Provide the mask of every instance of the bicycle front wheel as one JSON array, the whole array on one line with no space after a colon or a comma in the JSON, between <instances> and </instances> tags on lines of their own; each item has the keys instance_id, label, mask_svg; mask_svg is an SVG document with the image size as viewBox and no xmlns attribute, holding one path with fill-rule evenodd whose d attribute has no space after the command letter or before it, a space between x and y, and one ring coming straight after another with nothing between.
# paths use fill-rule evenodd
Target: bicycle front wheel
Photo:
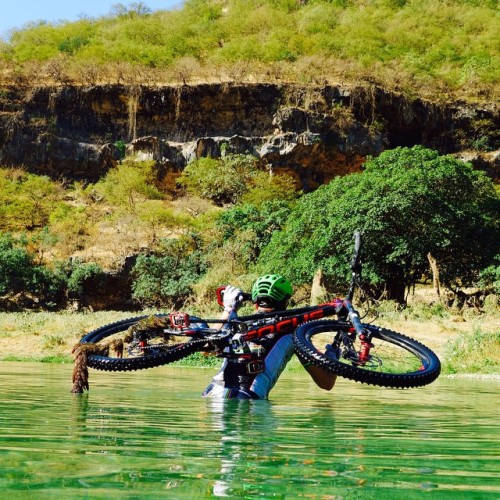
<instances>
[{"instance_id":1,"label":"bicycle front wheel","mask_svg":"<svg viewBox=\"0 0 500 500\"><path fill-rule=\"evenodd\" d=\"M109 371L131 371L151 368L167 364L184 358L195 352L203 350L207 342L202 338L194 338L190 335L164 335L145 331L143 336L133 335L130 329L149 316L141 316L123 320L103 326L85 335L80 342L79 347L85 349L87 366L98 370ZM160 319L167 316L161 315L154 316ZM147 336L147 342L143 341Z\"/></svg>"},{"instance_id":2,"label":"bicycle front wheel","mask_svg":"<svg viewBox=\"0 0 500 500\"><path fill-rule=\"evenodd\" d=\"M293 340L296 353L302 361L313 364L339 376L371 385L395 388L409 388L423 386L431 383L439 376L441 367L439 359L434 352L419 342L404 335L372 325L364 325L372 337L369 355L366 359L360 354L362 349L359 339L355 335L348 324L333 320L321 320L304 323L294 333Z\"/></svg>"}]
</instances>

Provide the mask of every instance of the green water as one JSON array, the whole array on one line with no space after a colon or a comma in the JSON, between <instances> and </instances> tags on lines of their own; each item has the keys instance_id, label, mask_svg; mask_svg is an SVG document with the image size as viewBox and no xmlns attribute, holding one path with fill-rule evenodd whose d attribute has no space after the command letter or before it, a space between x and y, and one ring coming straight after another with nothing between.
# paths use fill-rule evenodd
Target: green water
<instances>
[{"instance_id":1,"label":"green water","mask_svg":"<svg viewBox=\"0 0 500 500\"><path fill-rule=\"evenodd\" d=\"M211 370L164 367L136 373L120 374L91 371L91 392L84 395L71 395L71 365L0 363L0 490L3 498L204 498L214 496L240 497L338 499L385 498L500 498L500 435L498 415L499 380L451 380L442 378L428 387L403 391L373 388L340 379L332 393L321 392L302 372L284 374L267 401L213 401L199 396L212 374Z\"/></svg>"}]
</instances>

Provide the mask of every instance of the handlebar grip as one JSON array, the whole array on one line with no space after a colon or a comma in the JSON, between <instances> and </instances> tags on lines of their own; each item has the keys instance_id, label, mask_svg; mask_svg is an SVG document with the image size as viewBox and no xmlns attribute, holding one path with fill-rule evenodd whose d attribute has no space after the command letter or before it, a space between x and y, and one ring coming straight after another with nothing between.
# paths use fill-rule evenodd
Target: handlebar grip
<instances>
[{"instance_id":1,"label":"handlebar grip","mask_svg":"<svg viewBox=\"0 0 500 500\"><path fill-rule=\"evenodd\" d=\"M224 306L223 299L224 292L226 288L226 286L221 286L216 290L217 296L217 300L218 304L222 307ZM251 301L252 299L252 295L248 293L242 292L242 301Z\"/></svg>"}]
</instances>

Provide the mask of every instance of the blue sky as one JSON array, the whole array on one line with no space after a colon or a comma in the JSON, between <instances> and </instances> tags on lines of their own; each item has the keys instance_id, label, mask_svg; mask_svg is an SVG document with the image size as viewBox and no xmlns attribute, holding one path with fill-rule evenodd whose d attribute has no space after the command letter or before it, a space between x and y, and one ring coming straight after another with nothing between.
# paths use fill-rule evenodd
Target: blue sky
<instances>
[{"instance_id":1,"label":"blue sky","mask_svg":"<svg viewBox=\"0 0 500 500\"><path fill-rule=\"evenodd\" d=\"M77 20L83 15L89 17L99 17L109 13L113 5L120 4L127 6L134 2L131 0L88 0L84 1L64 0L12 0L14 1L2 0L0 7L0 38L6 38L8 31L14 28L20 28L28 22L34 22L42 20L49 22L55 22L63 20L73 21ZM182 0L142 0L142 3L146 5L153 10L170 10L182 4Z\"/></svg>"}]
</instances>

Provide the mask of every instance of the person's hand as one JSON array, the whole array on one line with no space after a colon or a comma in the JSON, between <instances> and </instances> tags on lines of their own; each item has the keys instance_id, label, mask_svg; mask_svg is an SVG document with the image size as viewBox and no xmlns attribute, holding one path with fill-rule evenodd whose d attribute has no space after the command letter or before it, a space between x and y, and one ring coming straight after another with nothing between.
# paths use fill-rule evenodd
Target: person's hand
<instances>
[{"instance_id":1,"label":"person's hand","mask_svg":"<svg viewBox=\"0 0 500 500\"><path fill-rule=\"evenodd\" d=\"M223 298L223 303L224 311L229 312L233 310L237 310L241 305L243 301L243 293L241 289L231 286L227 286L224 291Z\"/></svg>"}]
</instances>

